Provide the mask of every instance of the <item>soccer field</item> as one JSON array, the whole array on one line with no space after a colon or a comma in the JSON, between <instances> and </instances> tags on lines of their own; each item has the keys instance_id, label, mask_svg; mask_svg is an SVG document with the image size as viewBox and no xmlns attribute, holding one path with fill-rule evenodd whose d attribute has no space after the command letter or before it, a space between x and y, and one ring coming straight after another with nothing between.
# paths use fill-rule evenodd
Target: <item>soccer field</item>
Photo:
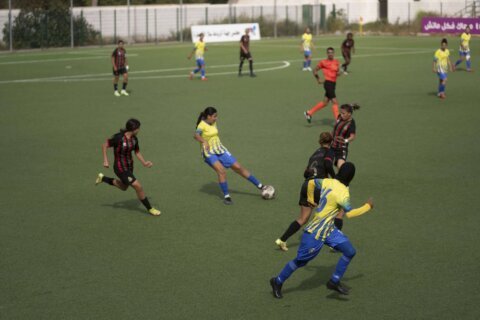
<instances>
[{"instance_id":1,"label":"soccer field","mask_svg":"<svg viewBox=\"0 0 480 320\"><path fill-rule=\"evenodd\" d=\"M343 230L358 251L343 279L352 290L349 296L340 296L325 287L340 255L324 248L317 258L293 274L283 287L284 299L273 299L269 282L297 252L301 231L289 239L289 252L279 251L273 242L299 214L298 196L308 158L317 147L319 133L332 130L333 119L330 106L315 114L311 125L306 122L302 113L322 99L324 92L309 72L301 72L303 56L299 51L300 39L265 40L250 43L258 78L237 77L238 43L209 45L206 60L208 81L187 80L194 63L186 59L192 44L164 44L157 46L126 46L130 66L129 97L113 97L110 55L114 47L0 54L1 155L0 292L0 319L477 319L479 314L480 217L479 212L480 150L478 146L480 46L477 38L471 44L474 73L465 73L465 65L448 77L446 101L436 98L438 78L431 70L434 51L440 46L440 37L356 37L356 50L348 75L338 78L337 94L340 103L357 102L363 107L354 113L358 138L350 145L349 158L358 169L350 188L353 206L361 206L370 195L376 200L374 210L360 217L345 221ZM113 171L102 167L101 144L121 128L129 117L137 117L142 123L139 139L144 158L155 163L151 169L143 168L137 160L135 172L151 202L163 212L158 218L148 215L132 190L122 192L107 185L93 186L98 171L113 177ZM265 202L249 182L228 170L228 179L234 205L224 206L215 173L201 159L198 142L192 139L198 114L208 105L218 108L220 139L236 158L264 183L276 186L277 198ZM314 64L324 57L327 46L338 48L344 37L324 36L315 38ZM449 38L452 63L457 59L458 38Z\"/></svg>"}]
</instances>

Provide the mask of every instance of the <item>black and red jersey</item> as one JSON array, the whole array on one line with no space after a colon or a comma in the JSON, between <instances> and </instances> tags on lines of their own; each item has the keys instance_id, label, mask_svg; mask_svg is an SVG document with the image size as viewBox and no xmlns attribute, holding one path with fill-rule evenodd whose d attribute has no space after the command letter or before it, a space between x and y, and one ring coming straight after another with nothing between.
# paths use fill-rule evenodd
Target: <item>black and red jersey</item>
<instances>
[{"instance_id":1,"label":"black and red jersey","mask_svg":"<svg viewBox=\"0 0 480 320\"><path fill-rule=\"evenodd\" d=\"M111 138L107 140L108 147L112 147L114 152L114 168L120 172L133 171L133 163L132 152L135 151L136 153L139 152L139 145L137 137L133 136L129 139L121 132L116 134Z\"/></svg>"},{"instance_id":2,"label":"black and red jersey","mask_svg":"<svg viewBox=\"0 0 480 320\"><path fill-rule=\"evenodd\" d=\"M348 148L348 144L347 144L343 142L339 142L335 139L338 137L342 137L343 139L347 139L349 138L351 134L355 134L356 132L356 127L354 119L352 117L351 119L346 121L344 120L339 116L334 127L332 135L333 135L334 139L333 138L332 148Z\"/></svg>"},{"instance_id":3,"label":"black and red jersey","mask_svg":"<svg viewBox=\"0 0 480 320\"><path fill-rule=\"evenodd\" d=\"M113 58L114 56L114 60L116 68L119 69L124 68L126 65L126 55L127 57L126 50L123 48L117 48L113 51L112 56Z\"/></svg>"},{"instance_id":4,"label":"black and red jersey","mask_svg":"<svg viewBox=\"0 0 480 320\"><path fill-rule=\"evenodd\" d=\"M347 39L343 41L342 46L342 51L350 51L354 46L354 40L352 39Z\"/></svg>"},{"instance_id":5,"label":"black and red jersey","mask_svg":"<svg viewBox=\"0 0 480 320\"><path fill-rule=\"evenodd\" d=\"M315 170L316 175L315 178L322 178L320 179L331 177L336 177L333 168L333 163L335 156L333 150L329 148L321 147L315 151L309 159L307 169ZM309 177L304 176L305 178Z\"/></svg>"},{"instance_id":6,"label":"black and red jersey","mask_svg":"<svg viewBox=\"0 0 480 320\"><path fill-rule=\"evenodd\" d=\"M247 51L248 53L249 51L249 45L250 37L248 35L244 35L242 36L240 41L243 46ZM239 50L243 51L242 49Z\"/></svg>"}]
</instances>

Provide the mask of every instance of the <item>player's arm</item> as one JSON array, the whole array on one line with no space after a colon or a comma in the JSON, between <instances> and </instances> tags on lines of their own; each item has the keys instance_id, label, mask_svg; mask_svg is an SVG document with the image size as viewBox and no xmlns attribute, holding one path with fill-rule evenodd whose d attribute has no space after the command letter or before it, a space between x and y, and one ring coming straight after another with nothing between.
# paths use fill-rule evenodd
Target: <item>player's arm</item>
<instances>
[{"instance_id":1,"label":"player's arm","mask_svg":"<svg viewBox=\"0 0 480 320\"><path fill-rule=\"evenodd\" d=\"M188 59L190 60L196 50L196 47L194 47L192 51L190 53L187 58Z\"/></svg>"},{"instance_id":2,"label":"player's arm","mask_svg":"<svg viewBox=\"0 0 480 320\"><path fill-rule=\"evenodd\" d=\"M323 82L318 74L318 71L321 69L319 65L317 65L313 70L313 75L316 79L318 83L318 84L322 84Z\"/></svg>"},{"instance_id":3,"label":"player's arm","mask_svg":"<svg viewBox=\"0 0 480 320\"><path fill-rule=\"evenodd\" d=\"M357 217L366 213L372 209L373 209L373 199L369 198L366 203L362 206L358 208L352 209L350 204L349 202L344 206L342 206L345 212L345 216L349 218Z\"/></svg>"},{"instance_id":4,"label":"player's arm","mask_svg":"<svg viewBox=\"0 0 480 320\"><path fill-rule=\"evenodd\" d=\"M447 59L448 66L451 72L454 72L455 71L455 67L454 66L451 62L450 58Z\"/></svg>"},{"instance_id":5,"label":"player's arm","mask_svg":"<svg viewBox=\"0 0 480 320\"><path fill-rule=\"evenodd\" d=\"M201 129L197 129L194 134L194 139L196 140L203 146L204 150L208 152L209 150L209 146L206 140L202 138L201 133L202 135L202 133Z\"/></svg>"},{"instance_id":6,"label":"player's arm","mask_svg":"<svg viewBox=\"0 0 480 320\"><path fill-rule=\"evenodd\" d=\"M352 41L352 45L351 49L353 54L355 54L355 46L354 41Z\"/></svg>"},{"instance_id":7,"label":"player's arm","mask_svg":"<svg viewBox=\"0 0 480 320\"><path fill-rule=\"evenodd\" d=\"M128 58L126 52L125 54L125 66L128 72L129 65L128 62Z\"/></svg>"},{"instance_id":8,"label":"player's arm","mask_svg":"<svg viewBox=\"0 0 480 320\"><path fill-rule=\"evenodd\" d=\"M136 149L135 154L137 158L142 164L144 166L148 168L152 167L153 165L154 164L150 161L146 161L143 156L139 150L137 150Z\"/></svg>"},{"instance_id":9,"label":"player's arm","mask_svg":"<svg viewBox=\"0 0 480 320\"><path fill-rule=\"evenodd\" d=\"M333 163L332 159L326 157L324 160L324 165L327 173L331 178L335 178L335 172L333 167Z\"/></svg>"},{"instance_id":10,"label":"player's arm","mask_svg":"<svg viewBox=\"0 0 480 320\"><path fill-rule=\"evenodd\" d=\"M114 71L117 71L117 68L115 63L115 59L114 55L112 55L111 60Z\"/></svg>"},{"instance_id":11,"label":"player's arm","mask_svg":"<svg viewBox=\"0 0 480 320\"><path fill-rule=\"evenodd\" d=\"M107 168L109 167L109 163L107 154L107 150L110 146L109 140L108 140L102 144L103 163L103 165L106 169Z\"/></svg>"},{"instance_id":12,"label":"player's arm","mask_svg":"<svg viewBox=\"0 0 480 320\"><path fill-rule=\"evenodd\" d=\"M243 44L243 42L241 39L240 43L240 47L242 51L246 54L248 54L248 49L247 51Z\"/></svg>"},{"instance_id":13,"label":"player's arm","mask_svg":"<svg viewBox=\"0 0 480 320\"><path fill-rule=\"evenodd\" d=\"M356 134L355 133L351 133L348 138L344 139L344 138L340 136L336 136L335 139L338 142L344 144L346 144L355 140L356 136Z\"/></svg>"},{"instance_id":14,"label":"player's arm","mask_svg":"<svg viewBox=\"0 0 480 320\"><path fill-rule=\"evenodd\" d=\"M433 61L433 63L432 72L436 73L437 65L437 58L435 57Z\"/></svg>"}]
</instances>

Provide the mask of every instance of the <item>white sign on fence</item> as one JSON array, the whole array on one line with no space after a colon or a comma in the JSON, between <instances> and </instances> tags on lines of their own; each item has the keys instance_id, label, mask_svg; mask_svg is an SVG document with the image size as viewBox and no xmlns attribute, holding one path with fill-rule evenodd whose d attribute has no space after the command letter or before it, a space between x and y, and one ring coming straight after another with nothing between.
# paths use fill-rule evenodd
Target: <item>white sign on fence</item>
<instances>
[{"instance_id":1,"label":"white sign on fence","mask_svg":"<svg viewBox=\"0 0 480 320\"><path fill-rule=\"evenodd\" d=\"M206 25L195 25L191 27L192 41L193 42L197 41L199 33L204 33L204 41L207 43L219 42L240 41L241 36L244 35L246 28L250 29L250 40L260 40L260 29L258 23L246 23L242 24L228 24Z\"/></svg>"}]
</instances>

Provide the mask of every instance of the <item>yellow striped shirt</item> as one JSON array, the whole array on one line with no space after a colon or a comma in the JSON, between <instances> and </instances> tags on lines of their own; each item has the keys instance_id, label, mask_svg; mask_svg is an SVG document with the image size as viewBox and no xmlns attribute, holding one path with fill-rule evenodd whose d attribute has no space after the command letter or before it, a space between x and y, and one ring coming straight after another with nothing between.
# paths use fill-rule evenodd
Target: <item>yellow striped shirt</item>
<instances>
[{"instance_id":1,"label":"yellow striped shirt","mask_svg":"<svg viewBox=\"0 0 480 320\"><path fill-rule=\"evenodd\" d=\"M303 47L305 51L310 50L312 41L312 34L309 34L305 33L302 35Z\"/></svg>"},{"instance_id":2,"label":"yellow striped shirt","mask_svg":"<svg viewBox=\"0 0 480 320\"><path fill-rule=\"evenodd\" d=\"M447 73L448 71L448 64L449 56L450 54L448 49L443 50L439 49L435 52L434 59L436 63L437 72L442 73Z\"/></svg>"},{"instance_id":3,"label":"yellow striped shirt","mask_svg":"<svg viewBox=\"0 0 480 320\"><path fill-rule=\"evenodd\" d=\"M466 34L464 31L461 36L461 45L460 50L463 51L469 51L469 42L471 38L471 34Z\"/></svg>"},{"instance_id":4,"label":"yellow striped shirt","mask_svg":"<svg viewBox=\"0 0 480 320\"><path fill-rule=\"evenodd\" d=\"M209 151L205 150L202 144L202 152L205 157L209 157L212 154L222 154L228 151L222 144L218 135L218 131L216 123L211 125L206 122L202 120L198 125L196 132L208 143L209 147Z\"/></svg>"}]
</instances>

